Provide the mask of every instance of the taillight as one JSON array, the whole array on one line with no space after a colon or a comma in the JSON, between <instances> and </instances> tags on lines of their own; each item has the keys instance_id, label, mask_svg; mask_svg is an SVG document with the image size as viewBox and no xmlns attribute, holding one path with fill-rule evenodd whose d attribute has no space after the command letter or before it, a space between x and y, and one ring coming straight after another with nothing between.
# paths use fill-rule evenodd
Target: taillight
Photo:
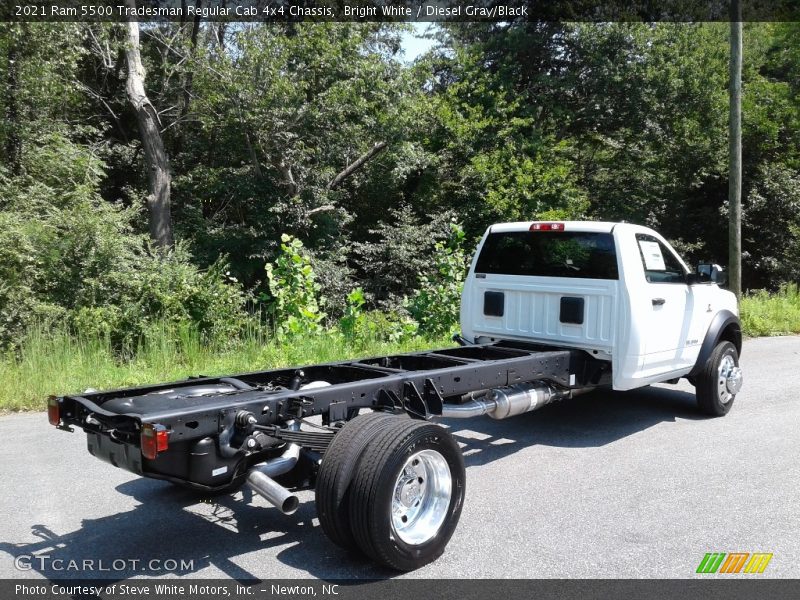
<instances>
[{"instance_id":1,"label":"taillight","mask_svg":"<svg viewBox=\"0 0 800 600\"><path fill-rule=\"evenodd\" d=\"M140 440L141 444L141 450L143 457L153 461L157 457L159 452L167 451L168 447L168 431L163 425L146 423L142 425Z\"/></svg>"},{"instance_id":2,"label":"taillight","mask_svg":"<svg viewBox=\"0 0 800 600\"><path fill-rule=\"evenodd\" d=\"M60 404L58 398L55 396L50 396L48 399L48 419L50 424L56 426L60 425Z\"/></svg>"},{"instance_id":3,"label":"taillight","mask_svg":"<svg viewBox=\"0 0 800 600\"><path fill-rule=\"evenodd\" d=\"M564 223L534 223L530 226L529 231L564 231L565 228Z\"/></svg>"}]
</instances>

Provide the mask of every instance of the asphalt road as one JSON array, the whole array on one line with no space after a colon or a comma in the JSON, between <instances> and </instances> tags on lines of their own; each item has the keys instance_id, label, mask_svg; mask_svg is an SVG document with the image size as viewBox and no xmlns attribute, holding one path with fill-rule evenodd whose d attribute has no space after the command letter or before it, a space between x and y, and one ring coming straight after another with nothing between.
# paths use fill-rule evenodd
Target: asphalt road
<instances>
[{"instance_id":1,"label":"asphalt road","mask_svg":"<svg viewBox=\"0 0 800 600\"><path fill-rule=\"evenodd\" d=\"M631 392L587 395L503 422L480 419L447 422L463 446L467 468L467 496L460 523L444 555L438 561L405 577L424 578L690 578L706 552L769 552L775 554L763 576L800 578L800 403L796 397L800 376L800 337L751 339L745 343L742 361L746 382L729 416L710 420L697 414L691 385L659 386ZM397 576L340 550L325 538L316 520L312 492L303 493L300 511L287 518L258 497L242 492L201 501L194 495L163 482L139 478L94 459L86 452L83 434L56 431L42 413L0 416L0 454L2 461L0 505L0 577L100 577L159 576L255 578L380 578ZM69 561L94 561L95 571L73 571ZM178 573L162 570L172 560L178 561ZM14 563L33 567L20 571Z\"/></svg>"}]
</instances>

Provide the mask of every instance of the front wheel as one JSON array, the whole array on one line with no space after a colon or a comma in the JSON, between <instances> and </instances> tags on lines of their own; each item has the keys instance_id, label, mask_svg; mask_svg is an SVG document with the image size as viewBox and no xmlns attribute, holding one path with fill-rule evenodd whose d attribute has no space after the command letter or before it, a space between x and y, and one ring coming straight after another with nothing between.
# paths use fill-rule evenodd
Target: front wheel
<instances>
[{"instance_id":1,"label":"front wheel","mask_svg":"<svg viewBox=\"0 0 800 600\"><path fill-rule=\"evenodd\" d=\"M410 571L434 561L442 554L458 523L465 494L465 468L460 449L451 435L440 426L425 422L397 419L366 447L352 483L349 508L351 528L356 542L363 553L383 565L402 571Z\"/></svg>"},{"instance_id":2,"label":"front wheel","mask_svg":"<svg viewBox=\"0 0 800 600\"><path fill-rule=\"evenodd\" d=\"M698 406L702 412L711 416L723 416L729 412L733 404L735 397L742 385L742 372L739 366L738 352L734 344L728 341L722 341L715 348L702 370L696 377L696 395Z\"/></svg>"}]
</instances>

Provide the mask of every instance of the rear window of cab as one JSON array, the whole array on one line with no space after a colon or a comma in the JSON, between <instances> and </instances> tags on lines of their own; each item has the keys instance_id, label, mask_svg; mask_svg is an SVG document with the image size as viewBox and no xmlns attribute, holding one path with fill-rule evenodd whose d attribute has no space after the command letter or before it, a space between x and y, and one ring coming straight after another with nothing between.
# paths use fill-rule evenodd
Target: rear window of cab
<instances>
[{"instance_id":1,"label":"rear window of cab","mask_svg":"<svg viewBox=\"0 0 800 600\"><path fill-rule=\"evenodd\" d=\"M617 259L613 235L609 233L590 232L540 231L490 232L482 248L475 267L475 273L492 274L600 279L618 279Z\"/></svg>"}]
</instances>

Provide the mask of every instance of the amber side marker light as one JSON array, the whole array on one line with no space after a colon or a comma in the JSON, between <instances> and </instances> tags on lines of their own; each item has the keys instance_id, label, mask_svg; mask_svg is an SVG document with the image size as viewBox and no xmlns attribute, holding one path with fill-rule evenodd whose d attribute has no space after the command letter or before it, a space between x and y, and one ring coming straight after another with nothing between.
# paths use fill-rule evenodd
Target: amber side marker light
<instances>
[{"instance_id":1,"label":"amber side marker light","mask_svg":"<svg viewBox=\"0 0 800 600\"><path fill-rule=\"evenodd\" d=\"M49 396L48 401L48 419L50 424L56 426L60 425L60 404L58 398L55 396Z\"/></svg>"}]
</instances>

